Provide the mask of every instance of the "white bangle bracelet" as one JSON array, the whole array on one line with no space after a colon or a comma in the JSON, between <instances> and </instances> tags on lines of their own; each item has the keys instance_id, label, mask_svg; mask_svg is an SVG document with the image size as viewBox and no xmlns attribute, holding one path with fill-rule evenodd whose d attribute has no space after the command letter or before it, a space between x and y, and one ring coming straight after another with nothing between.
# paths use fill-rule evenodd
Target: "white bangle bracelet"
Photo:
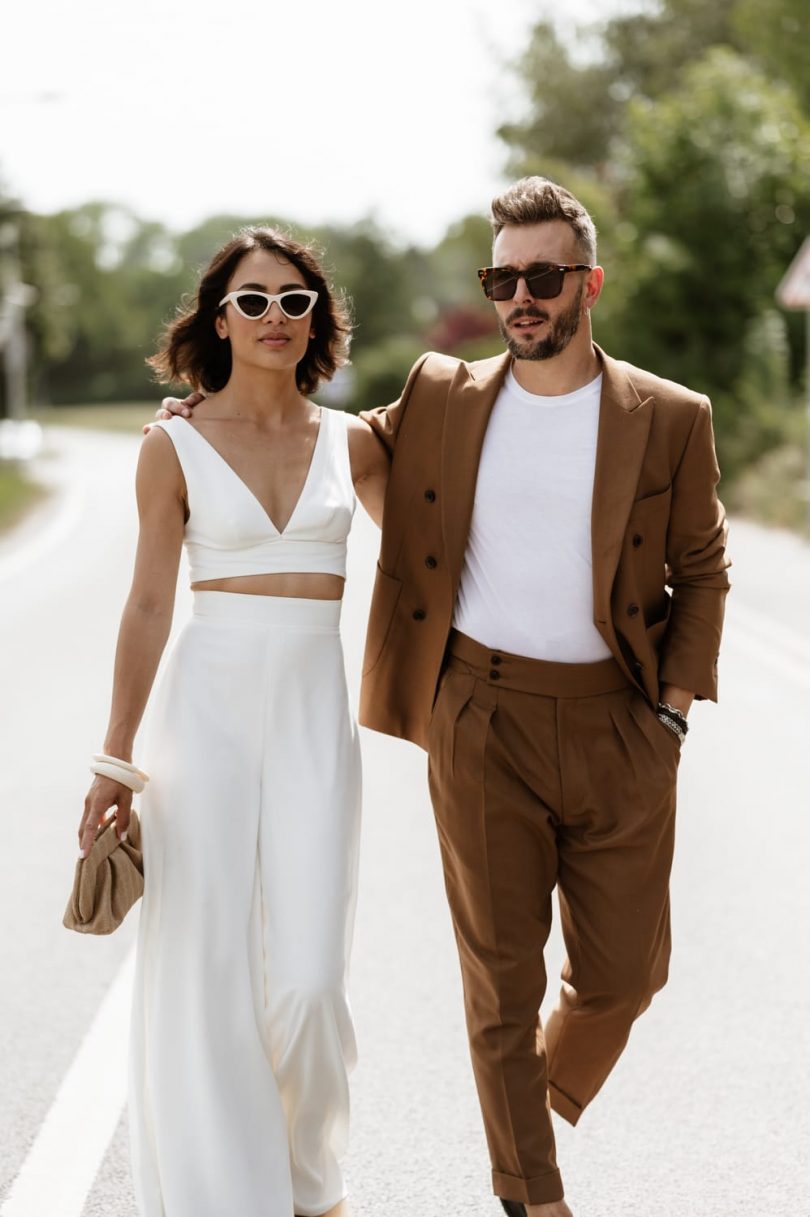
<instances>
[{"instance_id":1,"label":"white bangle bracelet","mask_svg":"<svg viewBox=\"0 0 810 1217\"><path fill-rule=\"evenodd\" d=\"M144 781L148 781L149 777L146 773L129 762L124 761L119 758L105 754L93 754L92 759L93 763L101 763L119 766L119 767L132 773Z\"/></svg>"},{"instance_id":2,"label":"white bangle bracelet","mask_svg":"<svg viewBox=\"0 0 810 1217\"><path fill-rule=\"evenodd\" d=\"M144 790L146 783L149 779L146 775L142 777L125 769L119 765L102 762L96 762L90 766L91 772L99 776L104 776L129 789L138 795Z\"/></svg>"}]
</instances>

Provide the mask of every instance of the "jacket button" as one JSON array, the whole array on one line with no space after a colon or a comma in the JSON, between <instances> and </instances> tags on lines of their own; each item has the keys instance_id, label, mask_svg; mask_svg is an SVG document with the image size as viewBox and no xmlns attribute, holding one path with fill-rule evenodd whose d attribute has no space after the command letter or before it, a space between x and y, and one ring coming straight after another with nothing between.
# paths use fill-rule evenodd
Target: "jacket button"
<instances>
[{"instance_id":1,"label":"jacket button","mask_svg":"<svg viewBox=\"0 0 810 1217\"><path fill-rule=\"evenodd\" d=\"M496 653L491 656L491 664L498 667L502 662L502 657Z\"/></svg>"},{"instance_id":2,"label":"jacket button","mask_svg":"<svg viewBox=\"0 0 810 1217\"><path fill-rule=\"evenodd\" d=\"M644 669L644 665L641 661L635 660L632 666L636 672L641 673Z\"/></svg>"},{"instance_id":3,"label":"jacket button","mask_svg":"<svg viewBox=\"0 0 810 1217\"><path fill-rule=\"evenodd\" d=\"M628 616L633 617L637 615L640 610L638 605L632 602L627 608L627 612Z\"/></svg>"},{"instance_id":4,"label":"jacket button","mask_svg":"<svg viewBox=\"0 0 810 1217\"><path fill-rule=\"evenodd\" d=\"M436 498L436 492L432 489L426 489L424 493L425 500L429 503L435 502Z\"/></svg>"},{"instance_id":5,"label":"jacket button","mask_svg":"<svg viewBox=\"0 0 810 1217\"><path fill-rule=\"evenodd\" d=\"M426 618L426 614L425 610L421 609L417 609L413 611L412 616L415 621L422 621Z\"/></svg>"},{"instance_id":6,"label":"jacket button","mask_svg":"<svg viewBox=\"0 0 810 1217\"><path fill-rule=\"evenodd\" d=\"M497 669L493 668L489 673L490 680L496 681L500 679L500 673Z\"/></svg>"},{"instance_id":7,"label":"jacket button","mask_svg":"<svg viewBox=\"0 0 810 1217\"><path fill-rule=\"evenodd\" d=\"M437 559L432 555L428 555L425 559L425 566L429 569L435 569L438 564Z\"/></svg>"},{"instance_id":8,"label":"jacket button","mask_svg":"<svg viewBox=\"0 0 810 1217\"><path fill-rule=\"evenodd\" d=\"M634 548L639 548L643 543L644 539L642 535L637 533L633 535L632 540L632 544Z\"/></svg>"}]
</instances>

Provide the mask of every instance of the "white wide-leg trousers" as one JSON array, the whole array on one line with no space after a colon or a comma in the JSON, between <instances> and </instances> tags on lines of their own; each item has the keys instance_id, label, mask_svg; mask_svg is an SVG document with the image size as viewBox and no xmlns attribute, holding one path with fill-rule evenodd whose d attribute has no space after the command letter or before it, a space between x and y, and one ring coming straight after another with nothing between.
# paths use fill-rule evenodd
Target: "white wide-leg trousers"
<instances>
[{"instance_id":1,"label":"white wide-leg trousers","mask_svg":"<svg viewBox=\"0 0 810 1217\"><path fill-rule=\"evenodd\" d=\"M355 1060L355 1044L345 985L355 902L361 782L357 731L348 706L339 624L340 602L198 591L193 616L174 645L151 710L144 763L152 778L141 802L145 869L132 1026L130 1113L134 1180L142 1217L308 1217L328 1211L346 1194L339 1162L347 1140L349 1102L347 1076Z\"/></svg>"}]
</instances>

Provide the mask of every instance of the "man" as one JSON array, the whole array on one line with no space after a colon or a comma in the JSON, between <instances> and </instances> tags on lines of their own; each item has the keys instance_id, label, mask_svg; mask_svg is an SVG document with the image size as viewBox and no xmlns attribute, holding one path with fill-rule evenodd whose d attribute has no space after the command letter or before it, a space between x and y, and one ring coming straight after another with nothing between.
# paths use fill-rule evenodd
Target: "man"
<instances>
[{"instance_id":1,"label":"man","mask_svg":"<svg viewBox=\"0 0 810 1217\"><path fill-rule=\"evenodd\" d=\"M728 568L709 403L697 393L610 358L592 343L590 315L603 287L593 221L570 193L541 177L520 180L493 202L493 266L478 272L509 350L475 365L429 353L413 367L398 403L363 415L391 455L380 558L367 635L360 717L365 726L414 741L429 751L429 778L463 980L471 1054L492 1163L493 1187L509 1217L571 1217L556 1164L550 1108L574 1124L603 1083L626 1043L632 1023L666 981L670 941L668 883L672 856L677 765L693 697L716 700L716 668ZM547 982L542 959L557 885L567 956L559 1001L544 1029L537 1018Z\"/></svg>"},{"instance_id":2,"label":"man","mask_svg":"<svg viewBox=\"0 0 810 1217\"><path fill-rule=\"evenodd\" d=\"M728 568L709 403L701 395L610 358L592 343L590 315L603 287L592 220L577 199L544 178L520 180L492 203L493 266L479 272L509 353L472 365L430 353L415 365L397 404L364 415L392 456L379 565L367 637L360 719L367 726L425 746L448 895L461 960L470 1046L498 1195L509 1217L570 1217L556 1163L549 1106L573 1124L604 1082L639 1015L666 981L670 941L668 885L673 845L676 771L692 698L716 699L716 669ZM567 953L560 998L544 1029L537 1022L546 981L543 960L556 884Z\"/></svg>"}]
</instances>

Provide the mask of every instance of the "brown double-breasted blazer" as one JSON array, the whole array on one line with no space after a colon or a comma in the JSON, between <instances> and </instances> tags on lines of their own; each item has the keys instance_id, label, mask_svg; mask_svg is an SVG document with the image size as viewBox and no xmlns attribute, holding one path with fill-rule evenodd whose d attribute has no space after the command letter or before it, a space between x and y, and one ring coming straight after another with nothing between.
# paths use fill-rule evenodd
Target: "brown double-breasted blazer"
<instances>
[{"instance_id":1,"label":"brown double-breasted blazer","mask_svg":"<svg viewBox=\"0 0 810 1217\"><path fill-rule=\"evenodd\" d=\"M610 357L597 348L603 372L592 510L593 621L630 681L656 705L660 684L670 683L694 692L698 697L716 700L718 656L725 596L728 589L725 515L715 491L719 479L708 400L695 392ZM424 747L451 624L472 514L479 461L489 416L510 364L509 354L471 364L430 352L414 365L398 402L363 415L391 454L392 465L385 503L381 547L366 642L360 705L360 723L379 731L411 740Z\"/></svg>"}]
</instances>

